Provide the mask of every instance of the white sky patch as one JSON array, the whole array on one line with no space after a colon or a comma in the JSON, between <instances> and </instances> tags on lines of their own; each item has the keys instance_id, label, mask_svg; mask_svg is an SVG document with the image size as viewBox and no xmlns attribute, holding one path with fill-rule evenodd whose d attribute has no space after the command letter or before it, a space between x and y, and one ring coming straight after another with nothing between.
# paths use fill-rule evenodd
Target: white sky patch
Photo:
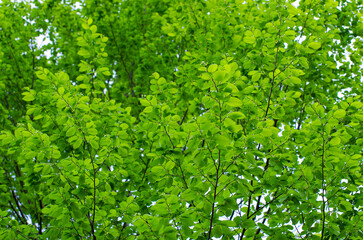
<instances>
[{"instance_id":1,"label":"white sky patch","mask_svg":"<svg viewBox=\"0 0 363 240\"><path fill-rule=\"evenodd\" d=\"M292 5L297 8L299 6L300 0L298 0L294 2L293 1Z\"/></svg>"}]
</instances>

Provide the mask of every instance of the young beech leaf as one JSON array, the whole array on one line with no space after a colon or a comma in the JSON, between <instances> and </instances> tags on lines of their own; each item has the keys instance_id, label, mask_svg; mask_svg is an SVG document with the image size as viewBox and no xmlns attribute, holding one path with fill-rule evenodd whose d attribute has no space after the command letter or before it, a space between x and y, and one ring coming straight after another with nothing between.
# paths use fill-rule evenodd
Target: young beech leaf
<instances>
[{"instance_id":1,"label":"young beech leaf","mask_svg":"<svg viewBox=\"0 0 363 240\"><path fill-rule=\"evenodd\" d=\"M80 147L83 142L81 138L77 138L77 139L73 144L73 148L76 149Z\"/></svg>"},{"instance_id":2,"label":"young beech leaf","mask_svg":"<svg viewBox=\"0 0 363 240\"><path fill-rule=\"evenodd\" d=\"M342 109L338 109L338 110L334 112L333 116L338 119L338 118L342 118L345 117L346 113L346 111Z\"/></svg>"},{"instance_id":3,"label":"young beech leaf","mask_svg":"<svg viewBox=\"0 0 363 240\"><path fill-rule=\"evenodd\" d=\"M332 146L336 146L340 144L341 140L339 137L334 137L330 142L330 143Z\"/></svg>"},{"instance_id":4,"label":"young beech leaf","mask_svg":"<svg viewBox=\"0 0 363 240\"><path fill-rule=\"evenodd\" d=\"M98 143L95 139L91 139L90 142L91 145L93 149L97 150L99 148L99 144Z\"/></svg>"},{"instance_id":5,"label":"young beech leaf","mask_svg":"<svg viewBox=\"0 0 363 240\"><path fill-rule=\"evenodd\" d=\"M239 112L233 112L229 114L228 117L232 119L244 119L245 117L245 115L243 113Z\"/></svg>"},{"instance_id":6,"label":"young beech leaf","mask_svg":"<svg viewBox=\"0 0 363 240\"><path fill-rule=\"evenodd\" d=\"M170 170L175 166L175 163L172 161L168 161L166 165L165 164L165 169Z\"/></svg>"},{"instance_id":7,"label":"young beech leaf","mask_svg":"<svg viewBox=\"0 0 363 240\"><path fill-rule=\"evenodd\" d=\"M208 67L208 72L213 73L217 70L218 66L215 64L213 64Z\"/></svg>"},{"instance_id":8,"label":"young beech leaf","mask_svg":"<svg viewBox=\"0 0 363 240\"><path fill-rule=\"evenodd\" d=\"M213 77L216 82L218 83L224 81L225 73L226 72L221 71L217 71L213 73Z\"/></svg>"},{"instance_id":9,"label":"young beech leaf","mask_svg":"<svg viewBox=\"0 0 363 240\"><path fill-rule=\"evenodd\" d=\"M166 79L162 77L160 78L159 78L157 82L159 86L160 85L164 85L166 83Z\"/></svg>"},{"instance_id":10,"label":"young beech leaf","mask_svg":"<svg viewBox=\"0 0 363 240\"><path fill-rule=\"evenodd\" d=\"M61 95L63 95L65 91L64 87L60 87L59 89L58 87L58 93Z\"/></svg>"},{"instance_id":11,"label":"young beech leaf","mask_svg":"<svg viewBox=\"0 0 363 240\"><path fill-rule=\"evenodd\" d=\"M250 94L254 89L254 86L249 86L245 88L242 90L242 93L246 94Z\"/></svg>"},{"instance_id":12,"label":"young beech leaf","mask_svg":"<svg viewBox=\"0 0 363 240\"><path fill-rule=\"evenodd\" d=\"M153 107L151 106L146 107L143 111L145 113L151 113L153 111Z\"/></svg>"},{"instance_id":13,"label":"young beech leaf","mask_svg":"<svg viewBox=\"0 0 363 240\"><path fill-rule=\"evenodd\" d=\"M317 42L312 42L308 44L308 47L313 49L316 50L320 48L321 46L321 44Z\"/></svg>"},{"instance_id":14,"label":"young beech leaf","mask_svg":"<svg viewBox=\"0 0 363 240\"><path fill-rule=\"evenodd\" d=\"M232 97L225 103L228 105L232 107L241 107L242 105L242 101L240 99L233 97Z\"/></svg>"},{"instance_id":15,"label":"young beech leaf","mask_svg":"<svg viewBox=\"0 0 363 240\"><path fill-rule=\"evenodd\" d=\"M74 135L77 129L76 127L71 127L67 130L66 135L68 137L70 137Z\"/></svg>"},{"instance_id":16,"label":"young beech leaf","mask_svg":"<svg viewBox=\"0 0 363 240\"><path fill-rule=\"evenodd\" d=\"M31 101L35 100L35 97L31 94L30 93L26 94L23 98L23 100L28 102Z\"/></svg>"},{"instance_id":17,"label":"young beech leaf","mask_svg":"<svg viewBox=\"0 0 363 240\"><path fill-rule=\"evenodd\" d=\"M219 134L215 136L216 143L220 145L221 146L226 146L230 144L230 139L227 137L223 135L219 135Z\"/></svg>"},{"instance_id":18,"label":"young beech leaf","mask_svg":"<svg viewBox=\"0 0 363 240\"><path fill-rule=\"evenodd\" d=\"M156 72L151 75L156 79L159 79L160 76L159 73Z\"/></svg>"}]
</instances>

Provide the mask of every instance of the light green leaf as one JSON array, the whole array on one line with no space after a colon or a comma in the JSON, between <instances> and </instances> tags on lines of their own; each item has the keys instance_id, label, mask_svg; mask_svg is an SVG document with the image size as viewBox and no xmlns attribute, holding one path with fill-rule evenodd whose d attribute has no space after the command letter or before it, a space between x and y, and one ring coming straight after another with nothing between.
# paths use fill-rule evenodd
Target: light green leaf
<instances>
[{"instance_id":1,"label":"light green leaf","mask_svg":"<svg viewBox=\"0 0 363 240\"><path fill-rule=\"evenodd\" d=\"M208 72L213 73L218 69L218 65L214 64L210 65L208 68Z\"/></svg>"},{"instance_id":2,"label":"light green leaf","mask_svg":"<svg viewBox=\"0 0 363 240\"><path fill-rule=\"evenodd\" d=\"M333 116L338 119L338 118L342 118L345 117L346 113L346 111L342 109L338 109L338 110L334 112Z\"/></svg>"},{"instance_id":3,"label":"light green leaf","mask_svg":"<svg viewBox=\"0 0 363 240\"><path fill-rule=\"evenodd\" d=\"M334 137L330 142L330 143L332 146L336 146L340 144L341 140L339 137Z\"/></svg>"},{"instance_id":4,"label":"light green leaf","mask_svg":"<svg viewBox=\"0 0 363 240\"><path fill-rule=\"evenodd\" d=\"M173 161L168 161L166 165L165 164L165 169L169 170L173 170L171 169L174 168L175 164Z\"/></svg>"},{"instance_id":5,"label":"light green leaf","mask_svg":"<svg viewBox=\"0 0 363 240\"><path fill-rule=\"evenodd\" d=\"M88 58L90 55L89 51L85 50L87 49L81 48L81 50L79 50L77 54L84 57Z\"/></svg>"},{"instance_id":6,"label":"light green leaf","mask_svg":"<svg viewBox=\"0 0 363 240\"><path fill-rule=\"evenodd\" d=\"M242 113L240 112L233 112L228 115L230 117L228 118L235 119L244 119L245 117L246 116Z\"/></svg>"},{"instance_id":7,"label":"light green leaf","mask_svg":"<svg viewBox=\"0 0 363 240\"><path fill-rule=\"evenodd\" d=\"M97 129L93 128L89 128L91 129L87 129L88 134L93 135L97 135L98 133Z\"/></svg>"},{"instance_id":8,"label":"light green leaf","mask_svg":"<svg viewBox=\"0 0 363 240\"><path fill-rule=\"evenodd\" d=\"M244 37L243 41L248 44L252 44L256 42L254 41L256 41L254 36L247 36L245 37Z\"/></svg>"},{"instance_id":9,"label":"light green leaf","mask_svg":"<svg viewBox=\"0 0 363 240\"><path fill-rule=\"evenodd\" d=\"M308 44L308 47L313 49L316 50L320 48L321 46L321 44L317 42L312 42Z\"/></svg>"},{"instance_id":10,"label":"light green leaf","mask_svg":"<svg viewBox=\"0 0 363 240\"><path fill-rule=\"evenodd\" d=\"M75 127L71 127L67 130L66 135L68 137L69 137L73 136L76 132L77 128Z\"/></svg>"},{"instance_id":11,"label":"light green leaf","mask_svg":"<svg viewBox=\"0 0 363 240\"><path fill-rule=\"evenodd\" d=\"M264 128L261 133L263 135L261 136L268 137L272 136L272 130L267 128Z\"/></svg>"},{"instance_id":12,"label":"light green leaf","mask_svg":"<svg viewBox=\"0 0 363 240\"><path fill-rule=\"evenodd\" d=\"M83 142L81 138L78 138L73 144L73 148L76 149L80 147Z\"/></svg>"},{"instance_id":13,"label":"light green leaf","mask_svg":"<svg viewBox=\"0 0 363 240\"><path fill-rule=\"evenodd\" d=\"M230 144L230 140L227 136L223 135L219 135L219 134L215 136L216 142L218 144L221 146L226 146Z\"/></svg>"},{"instance_id":14,"label":"light green leaf","mask_svg":"<svg viewBox=\"0 0 363 240\"><path fill-rule=\"evenodd\" d=\"M58 150L54 150L53 153L52 157L55 159L59 159L61 156L60 151Z\"/></svg>"},{"instance_id":15,"label":"light green leaf","mask_svg":"<svg viewBox=\"0 0 363 240\"><path fill-rule=\"evenodd\" d=\"M145 113L151 113L153 111L153 107L151 106L146 107L143 111Z\"/></svg>"},{"instance_id":16,"label":"light green leaf","mask_svg":"<svg viewBox=\"0 0 363 240\"><path fill-rule=\"evenodd\" d=\"M157 80L158 79L159 79L160 76L159 73L156 72L151 75Z\"/></svg>"},{"instance_id":17,"label":"light green leaf","mask_svg":"<svg viewBox=\"0 0 363 240\"><path fill-rule=\"evenodd\" d=\"M31 101L35 100L35 98L32 94L28 93L23 97L23 100L28 102Z\"/></svg>"},{"instance_id":18,"label":"light green leaf","mask_svg":"<svg viewBox=\"0 0 363 240\"><path fill-rule=\"evenodd\" d=\"M65 91L64 87L60 87L59 89L58 87L58 92L60 95L64 95L63 94Z\"/></svg>"},{"instance_id":19,"label":"light green leaf","mask_svg":"<svg viewBox=\"0 0 363 240\"><path fill-rule=\"evenodd\" d=\"M97 31L97 26L96 25L92 25L90 28L90 30L93 32L91 33L96 33Z\"/></svg>"},{"instance_id":20,"label":"light green leaf","mask_svg":"<svg viewBox=\"0 0 363 240\"><path fill-rule=\"evenodd\" d=\"M290 81L294 84L297 85L301 84L301 79L297 77L292 77L294 76L290 77Z\"/></svg>"},{"instance_id":21,"label":"light green leaf","mask_svg":"<svg viewBox=\"0 0 363 240\"><path fill-rule=\"evenodd\" d=\"M304 170L304 173L308 181L310 182L312 181L314 176L312 172L312 169L310 167L306 167Z\"/></svg>"},{"instance_id":22,"label":"light green leaf","mask_svg":"<svg viewBox=\"0 0 363 240\"><path fill-rule=\"evenodd\" d=\"M164 168L161 166L155 166L151 168L151 172L157 175L161 174L165 172Z\"/></svg>"},{"instance_id":23,"label":"light green leaf","mask_svg":"<svg viewBox=\"0 0 363 240\"><path fill-rule=\"evenodd\" d=\"M254 82L258 81L260 79L261 75L261 73L257 72L256 74L252 75L252 79L250 79Z\"/></svg>"},{"instance_id":24,"label":"light green leaf","mask_svg":"<svg viewBox=\"0 0 363 240\"><path fill-rule=\"evenodd\" d=\"M233 97L232 97L225 103L228 105L232 107L241 107L242 105L242 101L240 99Z\"/></svg>"},{"instance_id":25,"label":"light green leaf","mask_svg":"<svg viewBox=\"0 0 363 240\"><path fill-rule=\"evenodd\" d=\"M215 81L219 82L223 82L224 81L225 73L226 72L221 71L217 71L213 73L213 77Z\"/></svg>"},{"instance_id":26,"label":"light green leaf","mask_svg":"<svg viewBox=\"0 0 363 240\"><path fill-rule=\"evenodd\" d=\"M160 85L164 85L166 83L166 79L162 77L160 78L159 78L157 82L159 86Z\"/></svg>"},{"instance_id":27,"label":"light green leaf","mask_svg":"<svg viewBox=\"0 0 363 240\"><path fill-rule=\"evenodd\" d=\"M290 36L295 36L295 31L293 30L287 30L285 33L285 35Z\"/></svg>"},{"instance_id":28,"label":"light green leaf","mask_svg":"<svg viewBox=\"0 0 363 240\"><path fill-rule=\"evenodd\" d=\"M242 93L246 94L250 94L254 89L254 88L253 84L252 86L249 86L247 87L242 90Z\"/></svg>"},{"instance_id":29,"label":"light green leaf","mask_svg":"<svg viewBox=\"0 0 363 240\"><path fill-rule=\"evenodd\" d=\"M97 150L99 148L99 144L98 143L95 139L91 139L90 142L91 145L93 149Z\"/></svg>"},{"instance_id":30,"label":"light green leaf","mask_svg":"<svg viewBox=\"0 0 363 240\"><path fill-rule=\"evenodd\" d=\"M201 78L205 80L209 80L211 78L209 73L203 73L201 76Z\"/></svg>"}]
</instances>

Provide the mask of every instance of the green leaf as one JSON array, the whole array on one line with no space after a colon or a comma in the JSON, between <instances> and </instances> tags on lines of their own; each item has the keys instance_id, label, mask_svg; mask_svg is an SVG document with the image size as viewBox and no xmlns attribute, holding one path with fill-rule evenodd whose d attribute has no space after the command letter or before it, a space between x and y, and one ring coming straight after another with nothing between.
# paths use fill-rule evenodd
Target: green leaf
<instances>
[{"instance_id":1,"label":"green leaf","mask_svg":"<svg viewBox=\"0 0 363 240\"><path fill-rule=\"evenodd\" d=\"M156 72L151 75L157 80L158 79L159 79L160 76L159 73Z\"/></svg>"},{"instance_id":2,"label":"green leaf","mask_svg":"<svg viewBox=\"0 0 363 240\"><path fill-rule=\"evenodd\" d=\"M97 26L96 25L92 25L90 28L90 30L93 32L91 33L96 33L97 31Z\"/></svg>"},{"instance_id":3,"label":"green leaf","mask_svg":"<svg viewBox=\"0 0 363 240\"><path fill-rule=\"evenodd\" d=\"M150 106L151 105L149 101L145 99L140 98L139 100L142 106Z\"/></svg>"},{"instance_id":4,"label":"green leaf","mask_svg":"<svg viewBox=\"0 0 363 240\"><path fill-rule=\"evenodd\" d=\"M194 192L189 189L188 189L182 193L181 198L185 200L186 201L190 201L194 200L196 195L195 194Z\"/></svg>"},{"instance_id":5,"label":"green leaf","mask_svg":"<svg viewBox=\"0 0 363 240\"><path fill-rule=\"evenodd\" d=\"M52 156L54 159L59 159L61 156L60 151L58 150L54 150Z\"/></svg>"},{"instance_id":6,"label":"green leaf","mask_svg":"<svg viewBox=\"0 0 363 240\"><path fill-rule=\"evenodd\" d=\"M35 158L36 154L36 152L31 151L27 153L26 152L25 157L27 159L31 159Z\"/></svg>"},{"instance_id":7,"label":"green leaf","mask_svg":"<svg viewBox=\"0 0 363 240\"><path fill-rule=\"evenodd\" d=\"M363 103L361 102L353 102L351 105L351 106L356 108L359 109L363 107Z\"/></svg>"},{"instance_id":8,"label":"green leaf","mask_svg":"<svg viewBox=\"0 0 363 240\"><path fill-rule=\"evenodd\" d=\"M82 139L78 138L77 139L73 144L73 148L76 149L80 147L83 142Z\"/></svg>"},{"instance_id":9,"label":"green leaf","mask_svg":"<svg viewBox=\"0 0 363 240\"><path fill-rule=\"evenodd\" d=\"M201 76L201 78L205 80L209 80L211 77L209 73L203 73Z\"/></svg>"},{"instance_id":10,"label":"green leaf","mask_svg":"<svg viewBox=\"0 0 363 240\"><path fill-rule=\"evenodd\" d=\"M73 136L76 132L77 128L75 127L71 127L67 130L66 135L68 137L69 137Z\"/></svg>"},{"instance_id":11,"label":"green leaf","mask_svg":"<svg viewBox=\"0 0 363 240\"><path fill-rule=\"evenodd\" d=\"M242 101L240 99L233 97L232 97L225 103L228 105L232 107L241 107L242 105Z\"/></svg>"},{"instance_id":12,"label":"green leaf","mask_svg":"<svg viewBox=\"0 0 363 240\"><path fill-rule=\"evenodd\" d=\"M85 24L87 23L82 23L81 25L83 29L87 30L88 28L89 30L89 25Z\"/></svg>"},{"instance_id":13,"label":"green leaf","mask_svg":"<svg viewBox=\"0 0 363 240\"><path fill-rule=\"evenodd\" d=\"M162 77L160 78L159 78L157 82L159 86L160 85L164 85L166 83L166 79Z\"/></svg>"},{"instance_id":14,"label":"green leaf","mask_svg":"<svg viewBox=\"0 0 363 240\"><path fill-rule=\"evenodd\" d=\"M223 135L219 135L219 134L215 136L216 143L220 145L221 146L226 146L230 144L230 140L227 136Z\"/></svg>"},{"instance_id":15,"label":"green leaf","mask_svg":"<svg viewBox=\"0 0 363 240\"><path fill-rule=\"evenodd\" d=\"M248 36L244 37L243 41L248 44L252 44L255 43L255 37L251 36Z\"/></svg>"},{"instance_id":16,"label":"green leaf","mask_svg":"<svg viewBox=\"0 0 363 240\"><path fill-rule=\"evenodd\" d=\"M340 204L344 211L348 211L352 210L352 204L350 202L343 200L340 202Z\"/></svg>"},{"instance_id":17,"label":"green leaf","mask_svg":"<svg viewBox=\"0 0 363 240\"><path fill-rule=\"evenodd\" d=\"M102 146L106 146L106 147L110 145L111 144L111 140L107 137L105 137L101 139L100 144Z\"/></svg>"},{"instance_id":18,"label":"green leaf","mask_svg":"<svg viewBox=\"0 0 363 240\"><path fill-rule=\"evenodd\" d=\"M151 113L153 111L153 107L151 106L146 107L143 111L145 113Z\"/></svg>"},{"instance_id":19,"label":"green leaf","mask_svg":"<svg viewBox=\"0 0 363 240\"><path fill-rule=\"evenodd\" d=\"M312 172L312 169L310 167L306 167L304 170L304 173L308 181L310 182L312 181L314 176Z\"/></svg>"},{"instance_id":20,"label":"green leaf","mask_svg":"<svg viewBox=\"0 0 363 240\"><path fill-rule=\"evenodd\" d=\"M77 53L77 54L86 58L90 57L90 55L89 51L85 50L87 49L81 48Z\"/></svg>"},{"instance_id":21,"label":"green leaf","mask_svg":"<svg viewBox=\"0 0 363 240\"><path fill-rule=\"evenodd\" d=\"M48 164L46 164L43 169L42 172L43 177L44 175L48 175L51 171L52 169L50 165Z\"/></svg>"},{"instance_id":22,"label":"green leaf","mask_svg":"<svg viewBox=\"0 0 363 240\"><path fill-rule=\"evenodd\" d=\"M290 77L290 81L294 84L297 85L301 84L301 79L300 79L296 77Z\"/></svg>"},{"instance_id":23,"label":"green leaf","mask_svg":"<svg viewBox=\"0 0 363 240\"><path fill-rule=\"evenodd\" d=\"M151 172L158 175L164 173L165 171L163 167L161 166L153 166L155 167L151 168Z\"/></svg>"},{"instance_id":24,"label":"green leaf","mask_svg":"<svg viewBox=\"0 0 363 240\"><path fill-rule=\"evenodd\" d=\"M261 73L257 72L256 74L252 75L252 79L250 79L254 82L258 81L260 79L261 75Z\"/></svg>"},{"instance_id":25,"label":"green leaf","mask_svg":"<svg viewBox=\"0 0 363 240\"><path fill-rule=\"evenodd\" d=\"M254 89L254 86L249 86L245 88L242 90L242 93L246 94L250 94Z\"/></svg>"},{"instance_id":26,"label":"green leaf","mask_svg":"<svg viewBox=\"0 0 363 240\"><path fill-rule=\"evenodd\" d=\"M23 98L23 100L28 102L31 101L35 100L35 97L30 93L26 93L26 94Z\"/></svg>"},{"instance_id":27,"label":"green leaf","mask_svg":"<svg viewBox=\"0 0 363 240\"><path fill-rule=\"evenodd\" d=\"M317 42L312 42L308 44L308 47L313 49L316 50L320 48L321 46L321 44Z\"/></svg>"},{"instance_id":28,"label":"green leaf","mask_svg":"<svg viewBox=\"0 0 363 240\"><path fill-rule=\"evenodd\" d=\"M216 72L217 68L218 70L218 65L214 64L210 65L208 68L208 72L212 73Z\"/></svg>"},{"instance_id":29,"label":"green leaf","mask_svg":"<svg viewBox=\"0 0 363 240\"><path fill-rule=\"evenodd\" d=\"M59 89L58 87L58 92L60 95L64 95L63 94L65 91L64 87L60 87Z\"/></svg>"},{"instance_id":30,"label":"green leaf","mask_svg":"<svg viewBox=\"0 0 363 240\"><path fill-rule=\"evenodd\" d=\"M261 136L268 137L272 136L272 130L267 128L264 128L261 133L263 135Z\"/></svg>"},{"instance_id":31,"label":"green leaf","mask_svg":"<svg viewBox=\"0 0 363 240\"><path fill-rule=\"evenodd\" d=\"M93 135L97 135L98 133L97 129L93 128L88 128L90 129L87 129L88 134Z\"/></svg>"},{"instance_id":32,"label":"green leaf","mask_svg":"<svg viewBox=\"0 0 363 240\"><path fill-rule=\"evenodd\" d=\"M287 30L285 33L285 35L290 36L295 36L295 31L293 30Z\"/></svg>"},{"instance_id":33,"label":"green leaf","mask_svg":"<svg viewBox=\"0 0 363 240\"><path fill-rule=\"evenodd\" d=\"M340 144L341 140L339 137L334 137L330 142L330 143L332 146L336 146Z\"/></svg>"},{"instance_id":34,"label":"green leaf","mask_svg":"<svg viewBox=\"0 0 363 240\"><path fill-rule=\"evenodd\" d=\"M283 107L278 107L275 112L278 117L281 118L285 115L285 111Z\"/></svg>"},{"instance_id":35,"label":"green leaf","mask_svg":"<svg viewBox=\"0 0 363 240\"><path fill-rule=\"evenodd\" d=\"M213 77L216 82L222 82L224 81L225 73L226 72L221 71L217 71L213 73Z\"/></svg>"},{"instance_id":36,"label":"green leaf","mask_svg":"<svg viewBox=\"0 0 363 240\"><path fill-rule=\"evenodd\" d=\"M335 111L333 115L335 119L336 118L339 119L345 117L346 113L346 111L342 109L337 109L339 110Z\"/></svg>"},{"instance_id":37,"label":"green leaf","mask_svg":"<svg viewBox=\"0 0 363 240\"><path fill-rule=\"evenodd\" d=\"M174 168L175 164L173 161L168 161L166 165L165 164L165 169L170 170L172 170Z\"/></svg>"},{"instance_id":38,"label":"green leaf","mask_svg":"<svg viewBox=\"0 0 363 240\"><path fill-rule=\"evenodd\" d=\"M91 138L90 143L93 149L97 150L99 147L99 145L97 141L93 139L92 140Z\"/></svg>"},{"instance_id":39,"label":"green leaf","mask_svg":"<svg viewBox=\"0 0 363 240\"><path fill-rule=\"evenodd\" d=\"M230 117L228 118L235 119L244 119L245 117L246 116L242 113L240 112L233 112L228 115Z\"/></svg>"}]
</instances>

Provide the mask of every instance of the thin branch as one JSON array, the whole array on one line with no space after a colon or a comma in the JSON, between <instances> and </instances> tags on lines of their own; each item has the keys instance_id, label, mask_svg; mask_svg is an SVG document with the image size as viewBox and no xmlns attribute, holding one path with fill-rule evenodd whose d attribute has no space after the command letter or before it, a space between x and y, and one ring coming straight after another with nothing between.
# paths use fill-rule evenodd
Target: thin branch
<instances>
[{"instance_id":1,"label":"thin branch","mask_svg":"<svg viewBox=\"0 0 363 240\"><path fill-rule=\"evenodd\" d=\"M215 211L217 192L218 183L219 177L218 178L219 172L219 171L221 164L221 151L219 148L219 153L218 166L216 174L216 179L214 187L214 192L212 208L211 213L209 228L208 235L208 240L212 239L211 238L212 229L213 225L213 220Z\"/></svg>"},{"instance_id":2,"label":"thin branch","mask_svg":"<svg viewBox=\"0 0 363 240\"><path fill-rule=\"evenodd\" d=\"M10 200L9 202L10 206L15 214L21 222L21 223L26 225L27 223L27 222L23 220L23 219L19 214L17 210L16 210Z\"/></svg>"},{"instance_id":3,"label":"thin branch","mask_svg":"<svg viewBox=\"0 0 363 240\"><path fill-rule=\"evenodd\" d=\"M324 165L325 159L324 161L325 149L324 132L324 128L323 126L322 138L323 136L322 154L321 173L322 171L321 175L322 179L321 181L322 195L322 202L323 200L322 209L322 227L321 238L322 240L324 239L325 221L326 216L325 215L325 188L324 183L325 179L324 172Z\"/></svg>"}]
</instances>

